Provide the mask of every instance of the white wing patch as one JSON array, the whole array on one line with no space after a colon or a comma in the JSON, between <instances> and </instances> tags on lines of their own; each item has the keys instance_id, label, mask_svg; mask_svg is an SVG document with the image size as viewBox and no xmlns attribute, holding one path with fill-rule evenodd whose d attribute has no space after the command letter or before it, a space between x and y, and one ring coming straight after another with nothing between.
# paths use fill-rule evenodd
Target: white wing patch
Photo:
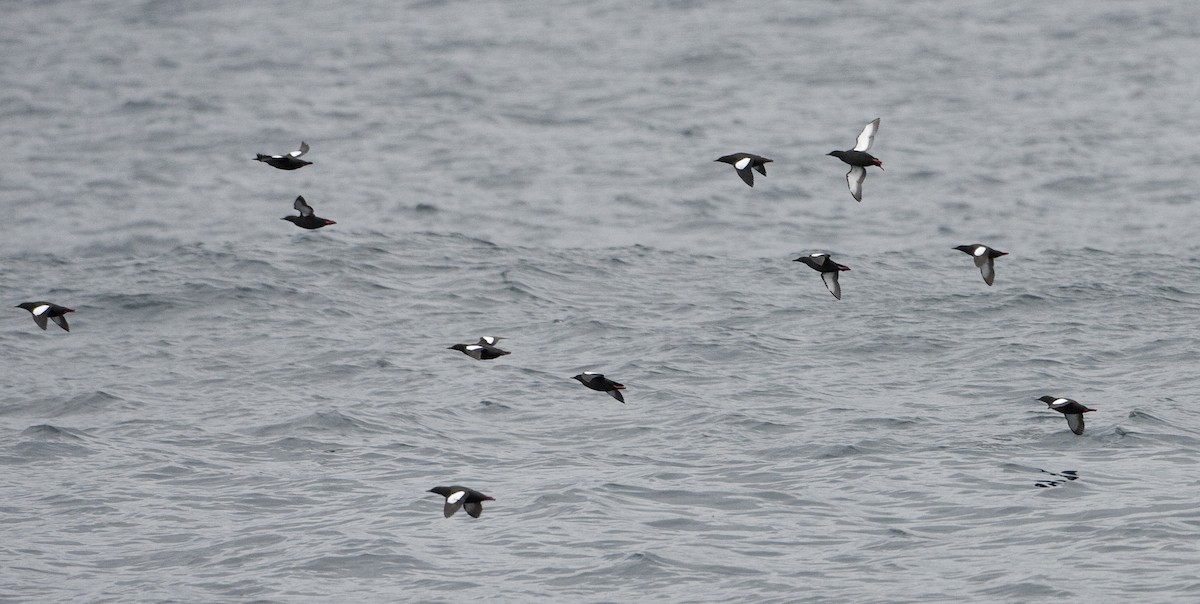
<instances>
[{"instance_id":1,"label":"white wing patch","mask_svg":"<svg viewBox=\"0 0 1200 604\"><path fill-rule=\"evenodd\" d=\"M290 152L288 155L294 158L298 158L302 156L309 151L309 147L306 143L302 141L300 148L296 151Z\"/></svg>"},{"instance_id":2,"label":"white wing patch","mask_svg":"<svg viewBox=\"0 0 1200 604\"><path fill-rule=\"evenodd\" d=\"M1061 398L1056 398L1050 406L1057 407L1063 405L1071 401L1069 399Z\"/></svg>"},{"instance_id":3,"label":"white wing patch","mask_svg":"<svg viewBox=\"0 0 1200 604\"><path fill-rule=\"evenodd\" d=\"M987 252L987 248L984 246L977 246L973 253L974 256L982 256Z\"/></svg>"},{"instance_id":4,"label":"white wing patch","mask_svg":"<svg viewBox=\"0 0 1200 604\"><path fill-rule=\"evenodd\" d=\"M858 136L853 150L858 151L868 151L871 147L881 119L877 118L866 125L862 131Z\"/></svg>"},{"instance_id":5,"label":"white wing patch","mask_svg":"<svg viewBox=\"0 0 1200 604\"><path fill-rule=\"evenodd\" d=\"M450 504L456 504L466 495L466 491L456 491L447 497L446 502Z\"/></svg>"},{"instance_id":6,"label":"white wing patch","mask_svg":"<svg viewBox=\"0 0 1200 604\"><path fill-rule=\"evenodd\" d=\"M43 304L35 307L33 310L33 314L39 316L45 313L50 308L49 305Z\"/></svg>"},{"instance_id":7,"label":"white wing patch","mask_svg":"<svg viewBox=\"0 0 1200 604\"><path fill-rule=\"evenodd\" d=\"M736 169L740 170L744 170L748 166L751 161L751 158L744 158L737 161L734 165Z\"/></svg>"}]
</instances>

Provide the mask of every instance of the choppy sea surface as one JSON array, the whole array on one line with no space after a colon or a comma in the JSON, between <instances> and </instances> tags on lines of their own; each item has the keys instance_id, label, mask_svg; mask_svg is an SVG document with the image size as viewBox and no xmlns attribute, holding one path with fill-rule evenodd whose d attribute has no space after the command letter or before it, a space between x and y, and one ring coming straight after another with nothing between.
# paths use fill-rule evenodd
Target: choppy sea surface
<instances>
[{"instance_id":1,"label":"choppy sea surface","mask_svg":"<svg viewBox=\"0 0 1200 604\"><path fill-rule=\"evenodd\" d=\"M0 590L0 602L419 602L482 601L687 602L1187 602L1200 600L1200 328L1197 79L1200 75L1200 6L1170 1L957 4L941 2L296 2L5 2L0 38L1 207L5 216L0 256ZM872 118L882 118L862 204L849 197L843 164L834 158ZM481 518L444 517L433 485L465 484L492 496ZM45 299L74 308L70 331L38 329L17 303ZM846 265L839 302L796 256L817 250ZM1079 437L1036 396L1070 396L1096 409ZM741 150L775 159L751 189L715 157ZM954 246L978 242L1004 250L993 288ZM627 385L625 406L570 379L582 370L600 371ZM299 194L336 226L305 232L282 220ZM287 153L304 140L313 165L287 173L250 160L257 153ZM512 355L480 363L446 347L499 335Z\"/></svg>"}]
</instances>

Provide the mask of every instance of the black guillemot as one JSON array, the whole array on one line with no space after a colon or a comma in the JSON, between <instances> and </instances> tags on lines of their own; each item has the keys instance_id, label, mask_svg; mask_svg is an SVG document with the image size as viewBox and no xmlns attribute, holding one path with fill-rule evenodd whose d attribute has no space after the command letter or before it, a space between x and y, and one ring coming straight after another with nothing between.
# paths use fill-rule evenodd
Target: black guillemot
<instances>
[{"instance_id":1,"label":"black guillemot","mask_svg":"<svg viewBox=\"0 0 1200 604\"><path fill-rule=\"evenodd\" d=\"M880 123L880 117L866 125L858 137L852 150L844 151L832 151L827 154L838 158L852 167L846 176L850 192L856 201L861 202L862 194L862 184L866 175L866 167L876 166L883 170L882 162L867 152L871 147Z\"/></svg>"},{"instance_id":2,"label":"black guillemot","mask_svg":"<svg viewBox=\"0 0 1200 604\"><path fill-rule=\"evenodd\" d=\"M65 314L75 312L75 310L45 301L38 301L36 302L27 302L19 304L15 307L28 310L31 314L36 324L43 330L47 330L47 319L51 320L58 325L64 330L69 332L70 330Z\"/></svg>"},{"instance_id":3,"label":"black guillemot","mask_svg":"<svg viewBox=\"0 0 1200 604\"><path fill-rule=\"evenodd\" d=\"M828 289L836 299L841 300L841 289L838 280L839 271L847 271L852 270L848 267L832 261L830 254L820 253L814 253L807 256L803 256L794 260L794 261L803 263L820 272L823 280Z\"/></svg>"}]
</instances>

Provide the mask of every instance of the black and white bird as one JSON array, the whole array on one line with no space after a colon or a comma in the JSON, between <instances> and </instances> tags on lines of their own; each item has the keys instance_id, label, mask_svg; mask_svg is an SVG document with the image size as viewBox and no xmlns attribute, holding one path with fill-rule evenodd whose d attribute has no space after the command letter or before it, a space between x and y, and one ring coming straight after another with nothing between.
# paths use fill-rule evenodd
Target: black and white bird
<instances>
[{"instance_id":1,"label":"black and white bird","mask_svg":"<svg viewBox=\"0 0 1200 604\"><path fill-rule=\"evenodd\" d=\"M602 374L594 372L584 372L572 377L584 385L593 390L605 392L620 402L624 404L625 401L621 391L625 389L624 385L607 378Z\"/></svg>"},{"instance_id":2,"label":"black and white bird","mask_svg":"<svg viewBox=\"0 0 1200 604\"><path fill-rule=\"evenodd\" d=\"M1046 403L1049 408L1060 412L1064 414L1072 432L1077 435L1081 435L1084 433L1085 425L1083 413L1092 412L1097 411L1071 399L1055 397L1046 395L1037 399Z\"/></svg>"},{"instance_id":3,"label":"black and white bird","mask_svg":"<svg viewBox=\"0 0 1200 604\"><path fill-rule=\"evenodd\" d=\"M291 152L285 155L272 155L256 154L255 160L266 163L276 168L284 170L294 170L313 163L299 158L309 151L309 144L302 142L299 149Z\"/></svg>"},{"instance_id":4,"label":"black and white bird","mask_svg":"<svg viewBox=\"0 0 1200 604\"><path fill-rule=\"evenodd\" d=\"M999 251L981 244L972 244L970 245L961 245L953 248L972 256L975 266L979 268L985 282L988 286L992 285L995 277L994 266L994 259L1008 254L1005 252Z\"/></svg>"},{"instance_id":5,"label":"black and white bird","mask_svg":"<svg viewBox=\"0 0 1200 604\"><path fill-rule=\"evenodd\" d=\"M859 135L852 150L842 151L832 151L827 154L838 158L851 167L846 176L850 192L856 201L861 202L862 194L862 184L866 176L866 167L876 166L883 170L882 161L868 153L872 145L880 123L880 117L871 122L867 124Z\"/></svg>"},{"instance_id":6,"label":"black and white bird","mask_svg":"<svg viewBox=\"0 0 1200 604\"><path fill-rule=\"evenodd\" d=\"M455 344L447 349L457 350L477 360L491 360L511 353L496 347L495 343L504 338L490 336L484 336L479 339L478 343L474 344Z\"/></svg>"},{"instance_id":7,"label":"black and white bird","mask_svg":"<svg viewBox=\"0 0 1200 604\"><path fill-rule=\"evenodd\" d=\"M495 348L497 345L499 340L505 339L507 338L495 336L483 336L479 338L478 345L490 347Z\"/></svg>"},{"instance_id":8,"label":"black and white bird","mask_svg":"<svg viewBox=\"0 0 1200 604\"><path fill-rule=\"evenodd\" d=\"M801 262L820 272L823 280L827 288L837 300L841 300L841 289L838 280L839 272L852 270L848 267L832 261L830 254L820 253L814 253L807 256L802 256L793 261Z\"/></svg>"},{"instance_id":9,"label":"black and white bird","mask_svg":"<svg viewBox=\"0 0 1200 604\"><path fill-rule=\"evenodd\" d=\"M449 518L462 508L473 518L478 518L483 510L482 501L495 501L491 497L469 488L460 486L438 486L427 491L445 497L445 503L443 511L445 517Z\"/></svg>"},{"instance_id":10,"label":"black and white bird","mask_svg":"<svg viewBox=\"0 0 1200 604\"><path fill-rule=\"evenodd\" d=\"M28 310L31 314L36 324L43 330L47 330L47 320L51 320L64 330L69 332L70 330L65 314L75 312L75 310L45 301L39 301L35 302L26 302L20 304L15 307Z\"/></svg>"},{"instance_id":11,"label":"black and white bird","mask_svg":"<svg viewBox=\"0 0 1200 604\"><path fill-rule=\"evenodd\" d=\"M299 212L299 216L287 216L282 218L282 220L287 220L299 227L307 229L318 229L330 225L336 224L335 221L315 216L313 209L302 196L298 196L294 202L294 209Z\"/></svg>"},{"instance_id":12,"label":"black and white bird","mask_svg":"<svg viewBox=\"0 0 1200 604\"><path fill-rule=\"evenodd\" d=\"M764 177L766 174L765 164L774 161L763 157L747 153L736 153L718 158L713 161L727 163L733 165L737 173L746 184L753 187L753 174L752 170L758 170Z\"/></svg>"}]
</instances>

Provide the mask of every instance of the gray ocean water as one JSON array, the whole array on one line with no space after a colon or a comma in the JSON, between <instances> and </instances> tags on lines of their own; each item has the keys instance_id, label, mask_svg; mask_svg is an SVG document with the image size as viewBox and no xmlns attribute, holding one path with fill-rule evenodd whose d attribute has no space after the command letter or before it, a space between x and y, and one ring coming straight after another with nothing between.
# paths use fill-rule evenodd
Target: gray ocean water
<instances>
[{"instance_id":1,"label":"gray ocean water","mask_svg":"<svg viewBox=\"0 0 1200 604\"><path fill-rule=\"evenodd\" d=\"M0 602L650 602L1200 602L1200 383L1200 255L1196 132L1200 130L1200 6L1176 1L1014 3L876 2L294 2L4 2L0 38L0 122L3 126L0 363ZM849 197L842 163L824 153L848 147L872 118L882 118L862 204ZM465 484L493 496L481 518L444 517L433 485ZM795 256L816 250L848 265L839 302ZM17 303L45 299L74 308L70 331L38 329ZM751 189L714 158L740 150L775 159ZM1081 437L1035 397L1068 396L1095 408ZM954 246L978 242L1004 250L993 288ZM504 336L510 356L482 363L445 348L486 335ZM283 221L298 194L338 225L306 232ZM582 370L601 371L626 385L626 406L569 378ZM304 140L314 165L284 173L250 159L295 149Z\"/></svg>"}]
</instances>

